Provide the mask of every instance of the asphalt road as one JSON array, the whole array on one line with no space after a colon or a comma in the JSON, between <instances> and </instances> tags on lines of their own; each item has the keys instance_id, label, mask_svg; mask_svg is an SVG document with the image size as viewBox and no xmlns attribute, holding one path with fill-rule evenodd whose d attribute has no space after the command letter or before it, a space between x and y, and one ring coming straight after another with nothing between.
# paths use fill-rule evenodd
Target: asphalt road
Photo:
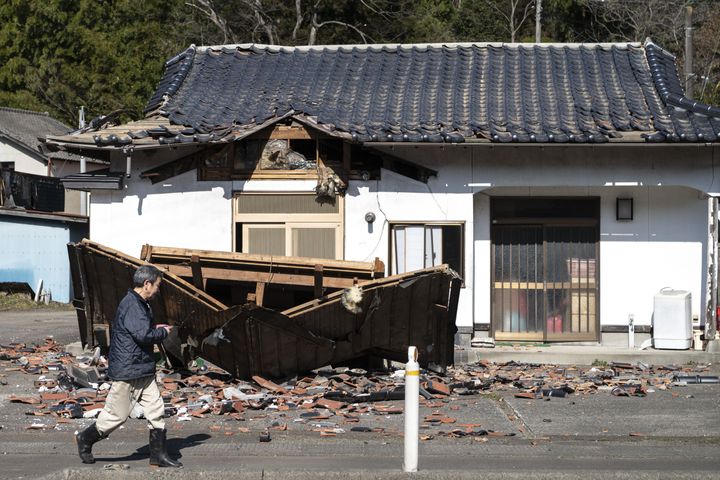
<instances>
[{"instance_id":1,"label":"asphalt road","mask_svg":"<svg viewBox=\"0 0 720 480\"><path fill-rule=\"evenodd\" d=\"M41 342L48 336L52 336L54 340L62 344L74 342L79 340L79 333L75 311L71 310L38 309L40 310L8 311L0 311L0 344L6 344L12 342L22 342L26 343Z\"/></svg>"},{"instance_id":2,"label":"asphalt road","mask_svg":"<svg viewBox=\"0 0 720 480\"><path fill-rule=\"evenodd\" d=\"M419 471L414 478L486 478L509 479L619 478L635 480L649 478L720 478L720 385L695 385L651 392L645 397L614 397L606 391L552 399L548 401L515 398L510 391L451 398L440 406L421 407L421 416L437 411L457 419L457 424L470 423L514 436L449 438L438 433L449 428L437 425L420 431L427 439L420 442ZM337 436L321 437L312 423L297 423L298 413L268 410L248 411L244 421L213 415L184 422L168 419L170 452L180 457L186 466L180 470L149 470L146 427L143 420L129 420L123 428L96 446L97 464L82 465L76 455L72 432L89 424L91 420L71 420L67 423L56 423L54 417L29 416L34 406L8 402L9 395L35 395L34 376L8 370L10 362L0 362L0 453L0 478L54 478L77 479L104 478L234 478L329 479L408 478L401 472L403 448L402 415L363 414L359 425L384 428L383 432L352 432L339 416L324 421L344 429ZM50 333L59 342L76 341L77 329L74 312L38 311L32 312L0 312L0 343L11 341L40 341ZM287 424L287 431L271 430L271 443L258 442L259 433L276 423ZM49 429L28 430L32 422L55 426ZM126 470L106 470L106 466L128 465ZM403 402L383 402L400 406Z\"/></svg>"}]
</instances>

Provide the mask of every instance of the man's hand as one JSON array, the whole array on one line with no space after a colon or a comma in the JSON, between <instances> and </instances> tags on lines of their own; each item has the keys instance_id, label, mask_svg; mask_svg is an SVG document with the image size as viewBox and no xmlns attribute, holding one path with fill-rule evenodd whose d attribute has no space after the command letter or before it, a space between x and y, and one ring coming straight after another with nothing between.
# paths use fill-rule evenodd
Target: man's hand
<instances>
[{"instance_id":1,"label":"man's hand","mask_svg":"<svg viewBox=\"0 0 720 480\"><path fill-rule=\"evenodd\" d=\"M173 326L166 324L158 324L154 327L158 328L162 328L166 330L168 334L170 334L173 328Z\"/></svg>"}]
</instances>

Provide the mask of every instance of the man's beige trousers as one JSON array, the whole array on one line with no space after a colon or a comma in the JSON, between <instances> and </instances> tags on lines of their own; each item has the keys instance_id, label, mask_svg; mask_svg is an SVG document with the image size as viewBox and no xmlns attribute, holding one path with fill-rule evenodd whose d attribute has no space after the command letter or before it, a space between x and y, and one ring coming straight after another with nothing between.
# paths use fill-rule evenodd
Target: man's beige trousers
<instances>
[{"instance_id":1,"label":"man's beige trousers","mask_svg":"<svg viewBox=\"0 0 720 480\"><path fill-rule=\"evenodd\" d=\"M150 429L165 429L164 414L164 404L157 386L154 375L126 381L113 381L111 388L107 396L105 406L97 418L96 427L103 436L107 436L124 423L130 415L134 403L138 403L142 407Z\"/></svg>"}]
</instances>

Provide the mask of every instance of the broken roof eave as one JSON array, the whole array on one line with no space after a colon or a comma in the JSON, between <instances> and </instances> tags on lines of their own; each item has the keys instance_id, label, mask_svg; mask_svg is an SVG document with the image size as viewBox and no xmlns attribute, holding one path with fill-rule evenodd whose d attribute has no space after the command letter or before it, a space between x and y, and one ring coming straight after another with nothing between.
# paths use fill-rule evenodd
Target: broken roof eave
<instances>
[{"instance_id":1,"label":"broken roof eave","mask_svg":"<svg viewBox=\"0 0 720 480\"><path fill-rule=\"evenodd\" d=\"M242 140L262 130L286 119L291 118L308 127L327 135L349 141L353 141L351 134L333 129L325 125L316 122L310 117L292 112L288 112L287 114L273 118L253 127L232 133L216 141L183 143L160 143L155 139L141 139L126 145L96 145L91 137L82 137L83 141L71 141L78 136L69 135L59 136L47 136L44 143L51 151L64 151L81 152L86 150L107 152L116 151L122 151L125 146L132 146L134 151L144 151L179 148L198 147L213 145L221 145ZM113 132L122 130L115 126ZM104 132L101 130L93 133Z\"/></svg>"},{"instance_id":2,"label":"broken roof eave","mask_svg":"<svg viewBox=\"0 0 720 480\"><path fill-rule=\"evenodd\" d=\"M350 133L334 130L295 114L292 118L309 127L335 138L367 147L458 147L462 146L487 147L532 147L553 148L576 147L599 147L603 148L622 147L673 148L696 146L701 147L719 146L720 142L649 142L637 135L632 135L628 138L612 138L605 142L497 142L482 138L467 138L462 142L409 142L379 141L357 142ZM157 142L135 143L131 144L135 152L151 151L173 149L187 149L193 147L198 148L215 145L223 145L236 141L240 141L285 118L283 117L244 131L229 135L221 140L202 143L183 143L161 144ZM102 152L122 151L124 146L99 146L90 143L68 142L48 137L48 144L53 146L53 150L79 152L87 151Z\"/></svg>"}]
</instances>

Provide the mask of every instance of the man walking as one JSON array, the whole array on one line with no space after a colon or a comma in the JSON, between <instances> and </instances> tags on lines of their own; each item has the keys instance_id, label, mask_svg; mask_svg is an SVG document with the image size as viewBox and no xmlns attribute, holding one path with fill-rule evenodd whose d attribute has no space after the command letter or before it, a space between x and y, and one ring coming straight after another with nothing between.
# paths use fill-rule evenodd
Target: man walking
<instances>
[{"instance_id":1,"label":"man walking","mask_svg":"<svg viewBox=\"0 0 720 480\"><path fill-rule=\"evenodd\" d=\"M181 463L170 458L166 450L166 434L164 417L164 404L155 380L155 365L153 353L153 346L162 342L173 328L168 325L153 325L153 315L148 301L158 293L163 273L151 265L143 265L137 269L133 277L133 286L119 304L111 332L108 373L112 386L107 396L105 405L95 423L76 435L79 455L83 463L95 463L92 453L93 444L105 438L126 421L132 409L132 403L137 402L143 409L149 428L150 465L165 467L182 467Z\"/></svg>"}]
</instances>

